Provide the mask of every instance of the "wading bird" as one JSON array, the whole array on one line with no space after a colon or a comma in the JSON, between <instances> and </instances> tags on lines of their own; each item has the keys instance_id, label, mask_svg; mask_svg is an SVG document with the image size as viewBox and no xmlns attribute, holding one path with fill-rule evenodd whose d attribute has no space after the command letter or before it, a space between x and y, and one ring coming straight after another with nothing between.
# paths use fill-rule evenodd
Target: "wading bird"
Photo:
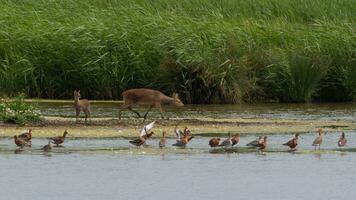
<instances>
[{"instance_id":1,"label":"wading bird","mask_svg":"<svg viewBox=\"0 0 356 200\"><path fill-rule=\"evenodd\" d=\"M48 141L48 144L42 147L41 149L44 151L50 151L52 149L51 142L52 141Z\"/></svg>"},{"instance_id":2,"label":"wading bird","mask_svg":"<svg viewBox=\"0 0 356 200\"><path fill-rule=\"evenodd\" d=\"M31 141L27 141L23 139L22 139L15 135L14 137L14 141L16 145L22 148L22 147L27 146L31 146Z\"/></svg>"},{"instance_id":3,"label":"wading bird","mask_svg":"<svg viewBox=\"0 0 356 200\"><path fill-rule=\"evenodd\" d=\"M264 135L263 140L260 140L257 146L259 149L260 150L264 150L267 146L267 136L265 136Z\"/></svg>"},{"instance_id":4,"label":"wading bird","mask_svg":"<svg viewBox=\"0 0 356 200\"><path fill-rule=\"evenodd\" d=\"M18 138L27 142L31 141L32 137L32 129L31 128L27 131L29 132L20 133L22 134L18 135Z\"/></svg>"},{"instance_id":5,"label":"wading bird","mask_svg":"<svg viewBox=\"0 0 356 200\"><path fill-rule=\"evenodd\" d=\"M162 148L166 146L167 142L167 140L165 136L166 136L166 131L163 131L162 136L162 138L160 138L159 145L160 148Z\"/></svg>"},{"instance_id":6,"label":"wading bird","mask_svg":"<svg viewBox=\"0 0 356 200\"><path fill-rule=\"evenodd\" d=\"M323 133L322 129L319 129L318 131L318 135L320 136L316 137L317 138L313 141L312 146L316 147L315 148L316 151L317 146L318 146L320 150L320 147L323 141Z\"/></svg>"},{"instance_id":7,"label":"wading bird","mask_svg":"<svg viewBox=\"0 0 356 200\"><path fill-rule=\"evenodd\" d=\"M219 144L221 139L219 138L221 137L213 137L209 142L210 147L217 147Z\"/></svg>"},{"instance_id":8,"label":"wading bird","mask_svg":"<svg viewBox=\"0 0 356 200\"><path fill-rule=\"evenodd\" d=\"M345 137L345 133L343 131L338 142L338 146L341 147L345 146L347 142L347 141Z\"/></svg>"},{"instance_id":9,"label":"wading bird","mask_svg":"<svg viewBox=\"0 0 356 200\"><path fill-rule=\"evenodd\" d=\"M259 136L259 138L250 142L251 143L246 144L246 146L257 147L258 147L259 143L263 141L263 140L262 136Z\"/></svg>"},{"instance_id":10,"label":"wading bird","mask_svg":"<svg viewBox=\"0 0 356 200\"><path fill-rule=\"evenodd\" d=\"M140 133L139 138L130 141L128 142L136 146L140 146L144 144L145 144L146 140L150 138L154 133L153 130L151 133L150 130L154 127L155 121L152 122L146 125L141 129Z\"/></svg>"},{"instance_id":11,"label":"wading bird","mask_svg":"<svg viewBox=\"0 0 356 200\"><path fill-rule=\"evenodd\" d=\"M48 138L51 142L52 140L52 143L56 145L57 147L64 142L67 134L68 134L67 130L65 130L63 134L63 136L54 137Z\"/></svg>"},{"instance_id":12,"label":"wading bird","mask_svg":"<svg viewBox=\"0 0 356 200\"><path fill-rule=\"evenodd\" d=\"M296 133L294 138L283 144L283 145L288 146L291 150L292 148L292 150L296 148L298 144L298 141L299 133Z\"/></svg>"}]
</instances>

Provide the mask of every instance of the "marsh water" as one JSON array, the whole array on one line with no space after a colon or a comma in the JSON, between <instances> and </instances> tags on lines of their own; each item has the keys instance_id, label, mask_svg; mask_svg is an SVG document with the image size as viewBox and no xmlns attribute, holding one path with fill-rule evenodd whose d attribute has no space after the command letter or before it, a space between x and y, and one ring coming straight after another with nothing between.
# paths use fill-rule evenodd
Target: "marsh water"
<instances>
[{"instance_id":1,"label":"marsh water","mask_svg":"<svg viewBox=\"0 0 356 200\"><path fill-rule=\"evenodd\" d=\"M320 103L298 104L263 103L259 104L248 104L226 105L214 104L216 105L185 105L184 107L164 106L163 108L166 117L173 118L177 117L182 118L200 118L204 117L209 118L261 118L284 119L316 119L339 120L343 120L352 121L356 120L356 103ZM44 115L50 116L73 117L74 113L73 107L73 103L64 102L66 103L56 102L58 103L43 103L37 104ZM92 113L93 117L118 117L118 111L121 104L115 103L102 103L94 102L92 105ZM152 109L148 116L155 117L160 117L159 113L157 109ZM123 117L136 117L134 113L127 111L122 113ZM144 107L134 108L143 114L148 109Z\"/></svg>"},{"instance_id":2,"label":"marsh water","mask_svg":"<svg viewBox=\"0 0 356 200\"><path fill-rule=\"evenodd\" d=\"M356 195L355 185L356 181L356 133L349 130L346 134L349 144L343 148L337 147L338 133L326 133L321 150L315 150L311 145L316 133L307 133L303 134L297 151L290 151L281 145L292 137L287 134L273 134L268 136L268 147L264 153L248 148L244 145L252 140L256 139L257 135L243 135L237 147L225 149L219 148L212 149L207 145L209 137L195 137L185 149L173 147L174 139L169 139L167 147L162 149L157 147L158 139L148 140L147 146L138 148L131 145L124 138L73 139L69 138L62 147L53 148L52 152L43 152L40 148L47 143L46 139L33 138L32 148L19 149L14 146L11 138L0 138L0 199L107 199L256 199L353 199ZM188 106L183 108L184 114L176 114L173 107L166 108L168 116L188 116L193 118L201 115L213 117L222 116L227 118L242 117L260 118L259 117L300 119L309 118L322 118L336 120L340 119L353 121L355 104L299 105L253 105L234 106ZM54 116L70 116L73 112L72 104L41 104L41 113ZM93 104L93 114L100 117L114 117L118 104ZM153 115L159 115L155 111Z\"/></svg>"}]
</instances>

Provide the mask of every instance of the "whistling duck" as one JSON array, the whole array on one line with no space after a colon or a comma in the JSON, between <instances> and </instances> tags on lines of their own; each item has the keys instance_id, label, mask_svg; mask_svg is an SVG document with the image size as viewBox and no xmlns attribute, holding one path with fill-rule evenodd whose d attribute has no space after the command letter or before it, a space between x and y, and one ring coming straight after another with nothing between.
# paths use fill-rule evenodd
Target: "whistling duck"
<instances>
[{"instance_id":1,"label":"whistling duck","mask_svg":"<svg viewBox=\"0 0 356 200\"><path fill-rule=\"evenodd\" d=\"M258 147L259 143L263 141L263 140L262 136L259 136L259 138L250 142L251 143L246 144L246 146L257 147Z\"/></svg>"},{"instance_id":2,"label":"whistling duck","mask_svg":"<svg viewBox=\"0 0 356 200\"><path fill-rule=\"evenodd\" d=\"M263 139L264 140L260 140L257 146L258 148L259 146L259 150L264 150L267 146L267 136L264 136Z\"/></svg>"},{"instance_id":3,"label":"whistling duck","mask_svg":"<svg viewBox=\"0 0 356 200\"><path fill-rule=\"evenodd\" d=\"M56 144L54 145L58 146L64 142L65 138L68 133L66 129L63 134L63 136L61 136L49 138L49 140L51 140L53 144Z\"/></svg>"},{"instance_id":4,"label":"whistling duck","mask_svg":"<svg viewBox=\"0 0 356 200\"><path fill-rule=\"evenodd\" d=\"M19 139L24 140L27 142L29 142L32 138L32 129L31 128L27 131L29 132L25 132L19 135L18 136Z\"/></svg>"},{"instance_id":5,"label":"whistling duck","mask_svg":"<svg viewBox=\"0 0 356 200\"><path fill-rule=\"evenodd\" d=\"M25 145L31 146L31 141L27 141L23 139L22 139L15 135L14 137L14 141L17 146L22 147L27 146Z\"/></svg>"},{"instance_id":6,"label":"whistling duck","mask_svg":"<svg viewBox=\"0 0 356 200\"><path fill-rule=\"evenodd\" d=\"M210 147L217 147L218 146L220 142L220 138L218 137L213 137L209 142Z\"/></svg>"},{"instance_id":7,"label":"whistling duck","mask_svg":"<svg viewBox=\"0 0 356 200\"><path fill-rule=\"evenodd\" d=\"M296 133L294 138L283 144L284 145L290 147L290 149L295 149L297 147L298 143L298 141L299 133Z\"/></svg>"},{"instance_id":8,"label":"whistling duck","mask_svg":"<svg viewBox=\"0 0 356 200\"><path fill-rule=\"evenodd\" d=\"M166 135L166 131L163 131L162 136L162 137L159 142L159 147L162 148L166 146L167 140L165 136Z\"/></svg>"},{"instance_id":9,"label":"whistling duck","mask_svg":"<svg viewBox=\"0 0 356 200\"><path fill-rule=\"evenodd\" d=\"M338 142L338 146L341 147L345 146L347 142L347 141L345 137L345 133L343 131Z\"/></svg>"},{"instance_id":10,"label":"whistling duck","mask_svg":"<svg viewBox=\"0 0 356 200\"><path fill-rule=\"evenodd\" d=\"M319 129L318 131L318 135L319 135L313 142L312 146L316 147L315 148L315 151L317 146L319 147L319 150L323 140L323 134L322 129Z\"/></svg>"},{"instance_id":11,"label":"whistling duck","mask_svg":"<svg viewBox=\"0 0 356 200\"><path fill-rule=\"evenodd\" d=\"M48 144L42 147L41 149L45 151L50 151L52 149L51 142L52 141L48 141Z\"/></svg>"},{"instance_id":12,"label":"whistling duck","mask_svg":"<svg viewBox=\"0 0 356 200\"><path fill-rule=\"evenodd\" d=\"M176 141L176 144L173 144L173 146L185 147L192 138L193 140L194 136L192 135L187 135L182 138Z\"/></svg>"}]
</instances>

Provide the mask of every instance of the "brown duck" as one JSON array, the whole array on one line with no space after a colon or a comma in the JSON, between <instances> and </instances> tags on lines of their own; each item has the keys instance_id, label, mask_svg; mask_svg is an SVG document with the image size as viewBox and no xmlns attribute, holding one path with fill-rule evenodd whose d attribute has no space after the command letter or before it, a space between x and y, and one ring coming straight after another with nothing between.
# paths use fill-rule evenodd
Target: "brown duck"
<instances>
[{"instance_id":1,"label":"brown duck","mask_svg":"<svg viewBox=\"0 0 356 200\"><path fill-rule=\"evenodd\" d=\"M51 142L52 141L48 141L48 144L42 147L41 149L44 151L50 151L52 149Z\"/></svg>"},{"instance_id":2,"label":"brown duck","mask_svg":"<svg viewBox=\"0 0 356 200\"><path fill-rule=\"evenodd\" d=\"M298 141L299 133L296 133L294 138L283 144L284 145L290 147L290 149L295 149L297 147L298 143Z\"/></svg>"},{"instance_id":3,"label":"brown duck","mask_svg":"<svg viewBox=\"0 0 356 200\"><path fill-rule=\"evenodd\" d=\"M31 141L27 141L23 139L22 139L15 135L14 137L14 141L17 146L22 147L27 146L31 146Z\"/></svg>"},{"instance_id":4,"label":"brown duck","mask_svg":"<svg viewBox=\"0 0 356 200\"><path fill-rule=\"evenodd\" d=\"M209 142L210 147L217 147L219 145L220 141L220 137L213 137Z\"/></svg>"},{"instance_id":5,"label":"brown duck","mask_svg":"<svg viewBox=\"0 0 356 200\"><path fill-rule=\"evenodd\" d=\"M63 134L63 136L61 136L49 138L50 141L51 139L51 142L57 146L58 146L64 142L65 140L66 135L68 134L67 130L65 130Z\"/></svg>"},{"instance_id":6,"label":"brown duck","mask_svg":"<svg viewBox=\"0 0 356 200\"><path fill-rule=\"evenodd\" d=\"M166 131L163 131L162 136L162 137L159 142L159 147L162 148L166 146L167 140L165 136L166 135Z\"/></svg>"},{"instance_id":7,"label":"brown duck","mask_svg":"<svg viewBox=\"0 0 356 200\"><path fill-rule=\"evenodd\" d=\"M141 136L138 138L134 140L129 141L130 143L136 146L140 146L146 143L144 142L151 137L154 133L153 131L151 132L146 134L142 136Z\"/></svg>"},{"instance_id":8,"label":"brown duck","mask_svg":"<svg viewBox=\"0 0 356 200\"><path fill-rule=\"evenodd\" d=\"M338 142L338 146L341 147L345 146L347 142L347 141L345 137L345 133L343 131Z\"/></svg>"},{"instance_id":9,"label":"brown duck","mask_svg":"<svg viewBox=\"0 0 356 200\"><path fill-rule=\"evenodd\" d=\"M236 134L231 140L232 145L231 143L232 147L233 146L239 143L240 139L240 134Z\"/></svg>"},{"instance_id":10,"label":"brown duck","mask_svg":"<svg viewBox=\"0 0 356 200\"><path fill-rule=\"evenodd\" d=\"M320 150L320 147L323 141L323 133L321 128L320 130L319 128L318 133L319 136L313 141L312 146L316 147L315 148L315 151L317 146L318 146Z\"/></svg>"},{"instance_id":11,"label":"brown duck","mask_svg":"<svg viewBox=\"0 0 356 200\"><path fill-rule=\"evenodd\" d=\"M260 150L264 150L267 146L267 136L265 136L264 135L263 140L260 140L257 146L259 149Z\"/></svg>"},{"instance_id":12,"label":"brown duck","mask_svg":"<svg viewBox=\"0 0 356 200\"><path fill-rule=\"evenodd\" d=\"M176 144L173 144L173 146L185 147L189 142L190 140L194 138L194 136L192 135L187 135L182 138L176 141Z\"/></svg>"},{"instance_id":13,"label":"brown duck","mask_svg":"<svg viewBox=\"0 0 356 200\"><path fill-rule=\"evenodd\" d=\"M136 146L140 146L144 144L146 140L147 139L142 138L144 137L140 137L134 140L129 141L129 143L130 143Z\"/></svg>"},{"instance_id":14,"label":"brown duck","mask_svg":"<svg viewBox=\"0 0 356 200\"><path fill-rule=\"evenodd\" d=\"M29 132L25 132L19 135L18 136L19 139L24 140L27 142L31 141L32 137L32 129L31 128L27 131Z\"/></svg>"},{"instance_id":15,"label":"brown duck","mask_svg":"<svg viewBox=\"0 0 356 200\"><path fill-rule=\"evenodd\" d=\"M219 146L227 147L231 146L231 147L239 143L240 138L240 134L237 134L233 137L232 138L229 132L229 137L222 142Z\"/></svg>"},{"instance_id":16,"label":"brown duck","mask_svg":"<svg viewBox=\"0 0 356 200\"><path fill-rule=\"evenodd\" d=\"M254 140L247 144L246 145L246 146L257 147L258 147L259 143L263 141L263 139L261 135L258 139Z\"/></svg>"},{"instance_id":17,"label":"brown duck","mask_svg":"<svg viewBox=\"0 0 356 200\"><path fill-rule=\"evenodd\" d=\"M144 138L146 140L150 138L151 138L151 137L154 133L152 130L151 132L144 135L141 137Z\"/></svg>"}]
</instances>

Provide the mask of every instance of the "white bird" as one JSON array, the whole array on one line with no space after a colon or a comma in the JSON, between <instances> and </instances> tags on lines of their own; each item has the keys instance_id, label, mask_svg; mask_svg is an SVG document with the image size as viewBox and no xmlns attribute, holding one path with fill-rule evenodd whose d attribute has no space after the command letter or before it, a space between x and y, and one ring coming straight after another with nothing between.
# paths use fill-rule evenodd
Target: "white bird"
<instances>
[{"instance_id":1,"label":"white bird","mask_svg":"<svg viewBox=\"0 0 356 200\"><path fill-rule=\"evenodd\" d=\"M140 137L141 137L149 133L150 130L154 127L155 121L152 122L146 125L141 129L140 133Z\"/></svg>"},{"instance_id":2,"label":"white bird","mask_svg":"<svg viewBox=\"0 0 356 200\"><path fill-rule=\"evenodd\" d=\"M182 139L181 138L182 133L177 127L176 125L175 129L175 133L177 137L178 140Z\"/></svg>"}]
</instances>

